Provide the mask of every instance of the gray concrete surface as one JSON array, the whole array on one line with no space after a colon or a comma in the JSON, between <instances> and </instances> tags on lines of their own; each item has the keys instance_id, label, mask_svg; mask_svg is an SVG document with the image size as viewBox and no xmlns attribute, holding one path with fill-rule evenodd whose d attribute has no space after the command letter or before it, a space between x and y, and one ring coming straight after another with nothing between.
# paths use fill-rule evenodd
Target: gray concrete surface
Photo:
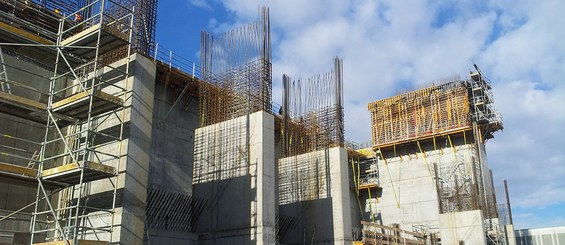
<instances>
[{"instance_id":1,"label":"gray concrete surface","mask_svg":"<svg viewBox=\"0 0 565 245\"><path fill-rule=\"evenodd\" d=\"M249 115L249 146L246 145L247 120L245 116L197 129L196 131L194 181L193 195L208 200L207 206L197 221L194 231L199 234L200 244L273 244L275 240L275 183L274 119L272 115L264 112L257 112Z\"/></svg>"},{"instance_id":2,"label":"gray concrete surface","mask_svg":"<svg viewBox=\"0 0 565 245\"><path fill-rule=\"evenodd\" d=\"M290 181L294 178L299 178L290 185L284 184L278 188L292 188L284 192L284 196L278 196L283 200L279 208L279 214L289 221L289 225L282 228L280 235L280 244L303 244L307 243L326 244L346 244L352 241L353 228L352 223L352 205L358 205L350 202L351 192L349 185L349 170L346 149L338 147L328 149L285 158L279 159L279 181ZM308 166L318 163L317 173L308 171ZM312 188L319 188L314 193Z\"/></svg>"},{"instance_id":3,"label":"gray concrete surface","mask_svg":"<svg viewBox=\"0 0 565 245\"><path fill-rule=\"evenodd\" d=\"M439 217L440 232L442 244L468 244L479 245L486 244L485 230L483 224L483 218L481 210L475 210L471 211L468 211L452 213L440 214Z\"/></svg>"}]
</instances>

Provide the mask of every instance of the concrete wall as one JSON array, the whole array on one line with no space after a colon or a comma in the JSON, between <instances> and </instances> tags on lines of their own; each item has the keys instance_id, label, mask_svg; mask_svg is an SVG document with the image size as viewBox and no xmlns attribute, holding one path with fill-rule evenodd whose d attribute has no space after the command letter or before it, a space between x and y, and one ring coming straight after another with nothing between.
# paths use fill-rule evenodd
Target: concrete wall
<instances>
[{"instance_id":1,"label":"concrete wall","mask_svg":"<svg viewBox=\"0 0 565 245\"><path fill-rule=\"evenodd\" d=\"M274 119L272 115L264 112L257 112L249 115L249 122L246 116L241 117L205 127L196 130L194 181L193 195L208 201L194 228L194 232L199 234L200 244L273 244L275 240L275 182ZM249 132L249 145L247 145L247 132Z\"/></svg>"},{"instance_id":2,"label":"concrete wall","mask_svg":"<svg viewBox=\"0 0 565 245\"><path fill-rule=\"evenodd\" d=\"M390 148L382 153L386 160L379 159L378 165L380 184L382 188L382 194L378 201L374 197L372 201L373 207L377 207L377 220L386 226L398 222L403 229L411 230L413 226L424 225L437 231L438 225L438 216L440 212L440 200L438 194L438 188L445 191L456 192L451 187L455 185L454 179L458 178L458 184L467 183L467 187L460 190L462 196L469 195L461 202L466 203L464 209L470 210L476 201L472 201L471 197L475 173L482 173L473 169L479 165L476 151L469 139L463 139L463 137L452 137L453 149L446 139L437 139L435 147L432 141L420 142L422 153L416 144L401 146L397 146L396 150ZM447 204L442 208L451 207L455 210L454 203ZM436 175L435 167L437 165L438 185L436 188ZM365 211L369 210L367 201ZM442 212L453 212L448 209Z\"/></svg>"},{"instance_id":3,"label":"concrete wall","mask_svg":"<svg viewBox=\"0 0 565 245\"><path fill-rule=\"evenodd\" d=\"M325 244L346 244L352 241L352 226L350 194L349 183L349 170L346 149L339 147L279 159L279 179L289 176L301 176L294 171L304 172L303 166L316 162L321 166L328 166L326 173L321 167L318 174L298 182L319 181L326 182L327 190L323 195L311 195L309 187L320 185L299 185L285 193L293 197L279 196L286 201L279 206L279 215L285 220L280 235L280 244L302 244L306 243ZM294 191L299 196L292 196ZM317 158L317 161L312 161L312 158Z\"/></svg>"},{"instance_id":4,"label":"concrete wall","mask_svg":"<svg viewBox=\"0 0 565 245\"><path fill-rule=\"evenodd\" d=\"M181 98L180 102L173 108L174 98L172 88L165 87L164 81L156 83L153 111L152 144L150 172L150 184L151 188L164 189L175 192L180 192L188 194L192 194L192 178L194 155L194 132L198 125L198 100L190 101L186 111L184 107L185 98Z\"/></svg>"},{"instance_id":5,"label":"concrete wall","mask_svg":"<svg viewBox=\"0 0 565 245\"><path fill-rule=\"evenodd\" d=\"M7 76L8 80L22 84L23 86L10 85L10 92L14 95L23 97L43 103L47 103L50 79L53 75L53 70L46 67L41 67L33 63L28 62L18 57L6 54L4 54L4 58ZM2 92L8 92L6 89ZM3 75L1 78L4 79Z\"/></svg>"},{"instance_id":6,"label":"concrete wall","mask_svg":"<svg viewBox=\"0 0 565 245\"><path fill-rule=\"evenodd\" d=\"M165 85L165 81L156 81L154 96L152 133L151 140L151 158L149 176L149 190L160 193L154 197L148 196L146 213L162 213L157 217L147 217L146 224L146 244L197 244L198 236L193 233L189 232L192 215L191 208L185 206L194 204L189 200L192 193L192 178L194 155L194 142L195 130L198 126L198 100L191 100L185 108L186 95L173 107L175 99L172 88ZM183 210L189 213L179 214L177 210ZM162 222L164 218L167 222Z\"/></svg>"},{"instance_id":7,"label":"concrete wall","mask_svg":"<svg viewBox=\"0 0 565 245\"><path fill-rule=\"evenodd\" d=\"M369 213L371 209L376 213L375 222L389 226L395 223L400 224L402 229L412 230L412 226L421 225L425 225L429 227L438 227L439 203L434 174L433 169L433 163L448 163L454 160L449 149L444 149L444 155L438 150L427 151L427 165L422 155L413 149L408 149L404 151L400 151L398 156L389 155L385 154L386 162L380 159L378 164L380 183L382 190L382 194L365 202L364 210Z\"/></svg>"},{"instance_id":8,"label":"concrete wall","mask_svg":"<svg viewBox=\"0 0 565 245\"><path fill-rule=\"evenodd\" d=\"M486 244L485 230L483 224L483 218L481 210L474 210L472 211L468 211L452 213L440 214L439 219L441 240L443 244L461 244L462 241L464 245L477 245Z\"/></svg>"}]
</instances>

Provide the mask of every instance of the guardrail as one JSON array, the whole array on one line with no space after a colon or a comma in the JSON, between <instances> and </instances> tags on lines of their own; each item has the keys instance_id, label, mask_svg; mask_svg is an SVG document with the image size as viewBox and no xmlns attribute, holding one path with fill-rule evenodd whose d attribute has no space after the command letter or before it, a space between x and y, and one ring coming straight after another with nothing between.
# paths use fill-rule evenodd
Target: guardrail
<instances>
[{"instance_id":1,"label":"guardrail","mask_svg":"<svg viewBox=\"0 0 565 245\"><path fill-rule=\"evenodd\" d=\"M193 77L200 78L200 68L195 62L185 58L164 47L164 46L156 42L153 57L154 61L158 61L168 65L170 69L177 69L193 76Z\"/></svg>"}]
</instances>

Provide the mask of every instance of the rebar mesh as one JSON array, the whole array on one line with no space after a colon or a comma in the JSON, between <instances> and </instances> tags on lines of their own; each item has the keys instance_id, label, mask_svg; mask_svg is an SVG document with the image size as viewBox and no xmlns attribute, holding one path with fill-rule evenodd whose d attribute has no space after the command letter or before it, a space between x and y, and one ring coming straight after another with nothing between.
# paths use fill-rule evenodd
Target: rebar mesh
<instances>
[{"instance_id":1,"label":"rebar mesh","mask_svg":"<svg viewBox=\"0 0 565 245\"><path fill-rule=\"evenodd\" d=\"M202 127L235 118L258 111L272 112L272 96L270 28L268 8L263 7L261 18L255 22L229 31L223 34L215 36L203 31L201 37L201 80L204 82L199 91L200 126Z\"/></svg>"},{"instance_id":2,"label":"rebar mesh","mask_svg":"<svg viewBox=\"0 0 565 245\"><path fill-rule=\"evenodd\" d=\"M281 111L283 115L282 146L282 156L285 157L297 155L332 147L344 145L343 94L342 60L336 57L334 69L329 72L319 75L313 76L303 80L296 80L292 82L290 78L286 75L283 76L284 89L283 104Z\"/></svg>"}]
</instances>

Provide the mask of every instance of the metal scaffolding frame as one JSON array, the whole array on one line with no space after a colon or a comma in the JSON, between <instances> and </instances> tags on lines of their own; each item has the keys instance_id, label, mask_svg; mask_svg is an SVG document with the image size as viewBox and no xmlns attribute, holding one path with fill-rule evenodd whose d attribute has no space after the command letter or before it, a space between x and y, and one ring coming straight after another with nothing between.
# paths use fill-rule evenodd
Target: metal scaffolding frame
<instances>
[{"instance_id":1,"label":"metal scaffolding frame","mask_svg":"<svg viewBox=\"0 0 565 245\"><path fill-rule=\"evenodd\" d=\"M2 91L0 98L4 104L1 112L46 125L42 142L6 135L2 135L18 141L32 144L39 148L31 154L29 149L22 154L12 154L11 157L21 159L13 164L2 163L0 171L5 175L37 183L36 201L28 206L34 206L30 224L31 242L43 240L68 244L77 244L84 239L111 241L114 228L114 213L118 184L118 167L123 156L122 149L126 119L126 106L131 49L134 32L134 10L113 0L95 0L82 3L78 1L16 1L3 1L2 22L2 47L12 54L32 63L53 71L51 78L31 73L37 81L49 81L49 90L45 91L2 77L2 82L27 92L19 94ZM108 188L96 191L89 186L92 181L105 182ZM26 22L32 22L37 30L9 28ZM119 55L112 55L112 60L103 57L116 50L126 50ZM36 93L40 101L28 97ZM21 166L21 161L29 161L26 167ZM124 57L125 61L113 62ZM2 66L6 65L2 58Z\"/></svg>"}]
</instances>

